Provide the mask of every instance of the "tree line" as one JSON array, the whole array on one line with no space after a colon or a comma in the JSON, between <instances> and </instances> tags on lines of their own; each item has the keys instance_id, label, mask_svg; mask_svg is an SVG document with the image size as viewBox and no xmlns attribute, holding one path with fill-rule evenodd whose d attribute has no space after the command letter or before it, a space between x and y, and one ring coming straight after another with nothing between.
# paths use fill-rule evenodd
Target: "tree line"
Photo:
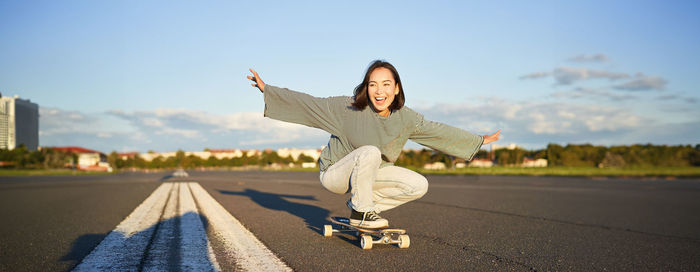
<instances>
[{"instance_id":1,"label":"tree line","mask_svg":"<svg viewBox=\"0 0 700 272\"><path fill-rule=\"evenodd\" d=\"M675 167L700 166L700 144L694 146L686 145L669 146L663 145L656 145L648 144L644 145L616 146L607 147L601 146L594 146L589 144L581 145L571 145L563 146L555 144L549 144L545 151L545 155L548 160L549 165L554 166L612 167Z\"/></svg>"},{"instance_id":2,"label":"tree line","mask_svg":"<svg viewBox=\"0 0 700 272\"><path fill-rule=\"evenodd\" d=\"M500 149L493 151L480 150L474 158L490 160L501 166L517 166L523 163L524 159L547 159L548 166L581 167L677 167L700 166L700 145L679 145L673 146L648 144L644 145L616 146L605 147L588 144L571 144L564 146L550 143L545 149L536 150L514 149ZM275 151L267 150L259 155L219 159L213 156L205 159L192 155L187 155L181 150L173 157L157 157L150 161L145 160L137 155L123 160L115 151L106 156L107 162L115 169L146 169L220 167L258 166L300 164L304 162L314 162L314 159L303 154L295 160L291 156L281 157ZM0 167L18 169L42 169L75 168L78 161L77 154L46 148L36 151L30 151L22 145L13 150L0 149ZM419 168L428 163L441 162L450 167L465 160L427 149L404 151L396 161L396 165L407 167Z\"/></svg>"},{"instance_id":3,"label":"tree line","mask_svg":"<svg viewBox=\"0 0 700 272\"><path fill-rule=\"evenodd\" d=\"M700 143L694 146L688 145L679 145L673 146L648 144L644 145L616 146L607 147L588 144L571 144L564 146L556 144L549 144L545 149L533 150L526 150L521 148L509 149L500 149L493 151L480 150L473 158L489 160L500 166L517 166L522 164L526 158L531 159L547 159L549 167L599 167L603 168L642 167L679 167L700 166ZM464 160L439 152L427 149L403 151L397 160L396 165L416 168L423 167L426 163L443 162L447 166L453 166L458 162L464 162Z\"/></svg>"},{"instance_id":4,"label":"tree line","mask_svg":"<svg viewBox=\"0 0 700 272\"><path fill-rule=\"evenodd\" d=\"M283 157L279 156L277 152L268 150L256 156L249 156L245 153L240 157L219 159L213 156L209 157L207 160L194 155L186 155L184 151L178 150L174 156L165 158L161 156L157 156L150 161L146 161L138 155L124 159L121 159L119 155L115 152L110 153L107 157L108 162L114 169L151 169L174 168L185 168L187 169L205 167L230 167L253 166L265 166L275 164L287 165L291 163L298 164L315 161L312 157L302 154L295 160L292 156Z\"/></svg>"},{"instance_id":5,"label":"tree line","mask_svg":"<svg viewBox=\"0 0 700 272\"><path fill-rule=\"evenodd\" d=\"M47 148L36 151L29 151L25 145L21 144L13 150L4 149L0 149L0 166L3 168L26 169L52 169L65 168L74 166L77 161L78 155L63 151Z\"/></svg>"}]
</instances>

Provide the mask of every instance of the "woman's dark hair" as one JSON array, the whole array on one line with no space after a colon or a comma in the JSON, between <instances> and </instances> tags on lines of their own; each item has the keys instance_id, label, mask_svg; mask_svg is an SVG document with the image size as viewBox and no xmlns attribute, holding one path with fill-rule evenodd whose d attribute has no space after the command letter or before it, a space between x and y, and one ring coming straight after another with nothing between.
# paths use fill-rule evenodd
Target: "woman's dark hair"
<instances>
[{"instance_id":1,"label":"woman's dark hair","mask_svg":"<svg viewBox=\"0 0 700 272\"><path fill-rule=\"evenodd\" d=\"M403 88L399 75L395 67L388 62L381 60L374 60L369 66L366 72L363 80L354 90L354 101L351 105L357 109L362 110L369 105L368 87L370 75L376 68L386 68L392 72L395 82L399 87L399 93L395 97L393 103L387 108L390 110L398 110L403 107L405 99Z\"/></svg>"}]
</instances>

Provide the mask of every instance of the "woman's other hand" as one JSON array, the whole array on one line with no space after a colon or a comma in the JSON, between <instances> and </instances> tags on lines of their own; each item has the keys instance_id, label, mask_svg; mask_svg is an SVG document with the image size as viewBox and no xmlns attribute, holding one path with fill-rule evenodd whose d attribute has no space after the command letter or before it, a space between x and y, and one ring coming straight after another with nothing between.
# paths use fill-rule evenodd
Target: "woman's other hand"
<instances>
[{"instance_id":1,"label":"woman's other hand","mask_svg":"<svg viewBox=\"0 0 700 272\"><path fill-rule=\"evenodd\" d=\"M257 87L261 92L265 92L264 91L265 84L259 76L258 73L251 68L250 67L250 72L252 72L253 76L247 76L248 79L254 82L254 83L250 84L254 87Z\"/></svg>"},{"instance_id":2,"label":"woman's other hand","mask_svg":"<svg viewBox=\"0 0 700 272\"><path fill-rule=\"evenodd\" d=\"M499 140L501 130L499 129L498 131L493 134L489 135L489 134L484 135L483 138L484 138L483 145Z\"/></svg>"}]
</instances>

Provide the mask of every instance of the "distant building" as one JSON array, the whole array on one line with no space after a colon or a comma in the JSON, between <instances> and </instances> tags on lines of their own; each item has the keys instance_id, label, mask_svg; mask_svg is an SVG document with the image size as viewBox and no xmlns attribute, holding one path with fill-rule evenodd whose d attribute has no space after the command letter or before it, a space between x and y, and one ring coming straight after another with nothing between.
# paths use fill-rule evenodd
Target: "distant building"
<instances>
[{"instance_id":1,"label":"distant building","mask_svg":"<svg viewBox=\"0 0 700 272\"><path fill-rule=\"evenodd\" d=\"M259 150L252 149L252 150L243 151L243 153L245 153L247 157L253 157L262 155L262 152Z\"/></svg>"},{"instance_id":2,"label":"distant building","mask_svg":"<svg viewBox=\"0 0 700 272\"><path fill-rule=\"evenodd\" d=\"M210 149L209 152L210 152L212 157L213 156L219 159L225 159L223 158L229 159L234 158L238 158L243 156L243 152L239 149Z\"/></svg>"},{"instance_id":3,"label":"distant building","mask_svg":"<svg viewBox=\"0 0 700 272\"><path fill-rule=\"evenodd\" d=\"M243 151L239 149L209 149L208 151L196 152L184 152L184 156L195 156L205 160L209 159L210 157L214 157L219 160L224 159L239 158L246 154L248 157L261 155L261 151L255 150ZM158 157L165 159L176 156L177 152L165 152L161 153L149 152L139 154L139 157L149 162Z\"/></svg>"},{"instance_id":4,"label":"distant building","mask_svg":"<svg viewBox=\"0 0 700 272\"><path fill-rule=\"evenodd\" d=\"M493 165L493 161L486 159L474 159L469 163L469 167L486 167L486 168L494 166Z\"/></svg>"},{"instance_id":5,"label":"distant building","mask_svg":"<svg viewBox=\"0 0 700 272\"><path fill-rule=\"evenodd\" d=\"M166 159L170 157L174 157L176 156L176 152L165 152L163 153L147 153L144 155L142 155L142 158L147 161L151 161L157 157L161 157L164 159ZM149 154L152 157L148 157Z\"/></svg>"},{"instance_id":6,"label":"distant building","mask_svg":"<svg viewBox=\"0 0 700 272\"><path fill-rule=\"evenodd\" d=\"M316 162L305 162L301 164L302 168L312 168L316 167Z\"/></svg>"},{"instance_id":7,"label":"distant building","mask_svg":"<svg viewBox=\"0 0 700 272\"><path fill-rule=\"evenodd\" d=\"M118 153L117 155L121 160L134 159L135 159L138 154L137 152L127 152L123 153Z\"/></svg>"},{"instance_id":8,"label":"distant building","mask_svg":"<svg viewBox=\"0 0 700 272\"><path fill-rule=\"evenodd\" d=\"M185 156L195 156L205 160L210 159L208 158L212 156L212 153L208 151L205 151L201 152L185 152Z\"/></svg>"},{"instance_id":9,"label":"distant building","mask_svg":"<svg viewBox=\"0 0 700 272\"><path fill-rule=\"evenodd\" d=\"M425 169L432 170L442 170L446 169L446 167L445 163L441 162L433 162L435 163L431 163L425 164L423 168Z\"/></svg>"},{"instance_id":10,"label":"distant building","mask_svg":"<svg viewBox=\"0 0 700 272\"><path fill-rule=\"evenodd\" d=\"M162 155L158 153L149 152L147 153L141 153L140 152L139 157L146 161L150 162L151 161L155 158Z\"/></svg>"},{"instance_id":11,"label":"distant building","mask_svg":"<svg viewBox=\"0 0 700 272\"><path fill-rule=\"evenodd\" d=\"M107 156L103 153L93 150L80 147L70 146L68 147L50 147L51 149L63 151L70 153L76 154L78 158L77 164L77 168L81 170L96 171L105 171L112 172L112 168L107 162Z\"/></svg>"},{"instance_id":12,"label":"distant building","mask_svg":"<svg viewBox=\"0 0 700 272\"><path fill-rule=\"evenodd\" d=\"M314 159L314 161L317 161L320 157L321 150L317 149L306 149L286 148L282 148L277 150L277 153L280 157L284 158L290 156L291 156L293 160L297 161L299 157L303 154Z\"/></svg>"},{"instance_id":13,"label":"distant building","mask_svg":"<svg viewBox=\"0 0 700 272\"><path fill-rule=\"evenodd\" d=\"M495 151L501 149L513 150L516 149L521 149L523 148L519 146L514 143L511 143L506 146L502 146L495 143L492 143L491 146L491 151Z\"/></svg>"},{"instance_id":14,"label":"distant building","mask_svg":"<svg viewBox=\"0 0 700 272\"><path fill-rule=\"evenodd\" d=\"M534 160L535 159L525 158L521 166L524 167L547 167L548 163L548 161L547 160L542 158Z\"/></svg>"},{"instance_id":15,"label":"distant building","mask_svg":"<svg viewBox=\"0 0 700 272\"><path fill-rule=\"evenodd\" d=\"M11 150L22 144L26 146L28 150L36 151L39 145L39 118L38 105L28 100L19 99L17 96L13 97L2 97L0 93L0 148Z\"/></svg>"}]
</instances>

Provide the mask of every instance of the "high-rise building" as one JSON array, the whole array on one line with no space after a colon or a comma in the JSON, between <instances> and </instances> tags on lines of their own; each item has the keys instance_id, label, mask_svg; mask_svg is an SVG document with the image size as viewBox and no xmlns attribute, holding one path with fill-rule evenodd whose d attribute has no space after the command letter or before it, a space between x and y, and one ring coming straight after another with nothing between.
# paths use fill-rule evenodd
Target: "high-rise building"
<instances>
[{"instance_id":1,"label":"high-rise building","mask_svg":"<svg viewBox=\"0 0 700 272\"><path fill-rule=\"evenodd\" d=\"M38 105L28 100L19 99L17 96L13 97L3 97L0 93L0 149L7 149L11 150L22 144L26 146L28 150L35 151L39 145L39 118Z\"/></svg>"}]
</instances>

